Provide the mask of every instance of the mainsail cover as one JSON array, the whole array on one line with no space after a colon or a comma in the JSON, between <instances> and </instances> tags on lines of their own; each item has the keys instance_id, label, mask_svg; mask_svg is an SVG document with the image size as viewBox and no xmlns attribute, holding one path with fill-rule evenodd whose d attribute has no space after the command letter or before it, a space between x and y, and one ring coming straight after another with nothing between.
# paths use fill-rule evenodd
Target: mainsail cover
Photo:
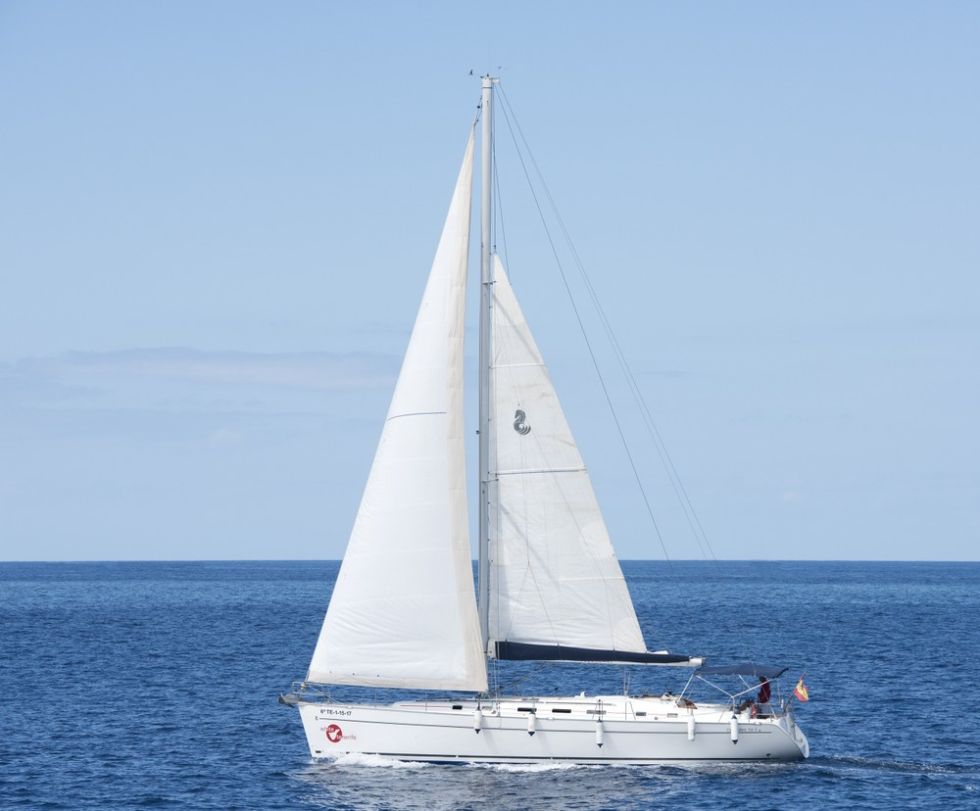
<instances>
[{"instance_id":1,"label":"mainsail cover","mask_svg":"<svg viewBox=\"0 0 980 811\"><path fill-rule=\"evenodd\" d=\"M604 655L616 651L639 653L647 651L631 599L586 470L542 358L499 258L494 256L492 384L492 451L490 499L490 654L508 658L504 651L539 646L601 650ZM525 643L519 647L500 643Z\"/></svg>"},{"instance_id":2,"label":"mainsail cover","mask_svg":"<svg viewBox=\"0 0 980 811\"><path fill-rule=\"evenodd\" d=\"M445 224L364 493L308 673L309 682L421 689L486 691L487 678L474 595L467 513L463 413L463 358L465 297L474 145L471 132Z\"/></svg>"}]
</instances>

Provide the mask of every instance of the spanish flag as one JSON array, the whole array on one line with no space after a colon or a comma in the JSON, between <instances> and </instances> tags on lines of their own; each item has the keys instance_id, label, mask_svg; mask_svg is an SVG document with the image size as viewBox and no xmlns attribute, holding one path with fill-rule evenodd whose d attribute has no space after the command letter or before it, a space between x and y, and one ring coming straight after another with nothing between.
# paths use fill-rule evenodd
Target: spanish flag
<instances>
[{"instance_id":1,"label":"spanish flag","mask_svg":"<svg viewBox=\"0 0 980 811\"><path fill-rule=\"evenodd\" d=\"M801 677L794 690L794 696L801 702L807 702L809 699L807 686L805 685L803 677Z\"/></svg>"}]
</instances>

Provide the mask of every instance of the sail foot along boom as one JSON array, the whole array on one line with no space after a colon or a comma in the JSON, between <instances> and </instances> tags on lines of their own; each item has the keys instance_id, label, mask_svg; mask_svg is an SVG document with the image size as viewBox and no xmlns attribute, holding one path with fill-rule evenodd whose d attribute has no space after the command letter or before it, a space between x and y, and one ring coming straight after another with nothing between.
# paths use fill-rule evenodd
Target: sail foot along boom
<instances>
[{"instance_id":1,"label":"sail foot along boom","mask_svg":"<svg viewBox=\"0 0 980 811\"><path fill-rule=\"evenodd\" d=\"M494 646L495 658L503 660L529 660L654 665L698 666L703 659L667 652L645 652L597 649L556 645L533 644L516 642L497 641Z\"/></svg>"}]
</instances>

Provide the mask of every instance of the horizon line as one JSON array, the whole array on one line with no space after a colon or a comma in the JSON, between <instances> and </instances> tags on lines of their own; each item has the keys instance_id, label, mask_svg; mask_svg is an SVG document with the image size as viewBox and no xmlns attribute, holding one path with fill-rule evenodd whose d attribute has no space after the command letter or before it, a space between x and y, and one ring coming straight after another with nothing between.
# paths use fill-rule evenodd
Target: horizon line
<instances>
[{"instance_id":1,"label":"horizon line","mask_svg":"<svg viewBox=\"0 0 980 811\"><path fill-rule=\"evenodd\" d=\"M776 558L772 559L754 558L725 558L709 559L679 558L675 559L651 558L621 558L619 563L660 563L668 565L675 563L700 563L709 564L732 563L961 563L965 564L980 563L980 559L932 559L864 558L860 559L836 558ZM45 560L12 559L0 560L0 565L9 564L106 564L143 563L162 564L182 563L191 564L202 563L341 563L343 558L203 558L199 559L177 558L172 559L156 558L124 558L120 559L79 559ZM478 564L478 559L472 559L472 564Z\"/></svg>"}]
</instances>

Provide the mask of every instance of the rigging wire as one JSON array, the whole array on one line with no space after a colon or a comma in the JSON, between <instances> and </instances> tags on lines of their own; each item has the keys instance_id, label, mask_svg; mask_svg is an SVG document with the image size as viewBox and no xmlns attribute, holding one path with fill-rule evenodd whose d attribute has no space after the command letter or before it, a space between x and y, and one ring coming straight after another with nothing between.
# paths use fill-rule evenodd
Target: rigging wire
<instances>
[{"instance_id":1,"label":"rigging wire","mask_svg":"<svg viewBox=\"0 0 980 811\"><path fill-rule=\"evenodd\" d=\"M501 89L501 96L505 102L501 107L509 131L513 140L518 157L554 257L561 278L601 387L648 514L666 559L670 564L670 558L665 542L648 497L610 394L576 302L541 205L536 192L522 152L511 122L512 111L508 112L509 104Z\"/></svg>"},{"instance_id":2,"label":"rigging wire","mask_svg":"<svg viewBox=\"0 0 980 811\"><path fill-rule=\"evenodd\" d=\"M493 252L497 253L497 227L499 222L500 237L503 248L505 266L509 269L510 263L504 224L502 196L499 176L497 166L495 132L492 132L491 145L492 158L491 163L493 175L493 185L494 193L492 197L494 205L493 220L493 238L492 242ZM491 124L491 129L495 131L495 120Z\"/></svg>"},{"instance_id":3,"label":"rigging wire","mask_svg":"<svg viewBox=\"0 0 980 811\"><path fill-rule=\"evenodd\" d=\"M511 124L512 119L564 238L619 364L640 414L656 449L692 534L702 554L717 562L717 558L688 492L678 472L661 433L608 317L603 307L569 231L514 112L513 107L502 85L497 84L503 103L502 108L530 187L531 182ZM540 216L545 220L532 186L532 194ZM566 281L566 290L571 294Z\"/></svg>"}]
</instances>

